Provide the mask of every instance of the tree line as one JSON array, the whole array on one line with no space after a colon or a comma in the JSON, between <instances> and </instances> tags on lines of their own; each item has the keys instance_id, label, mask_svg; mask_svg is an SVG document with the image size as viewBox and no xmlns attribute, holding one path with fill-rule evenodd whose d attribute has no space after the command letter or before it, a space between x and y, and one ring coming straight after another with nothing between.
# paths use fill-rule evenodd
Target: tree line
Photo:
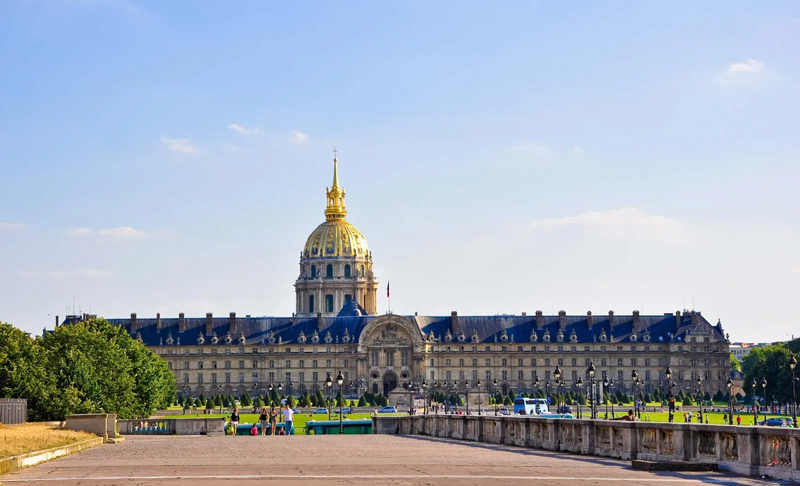
<instances>
[{"instance_id":1,"label":"tree line","mask_svg":"<svg viewBox=\"0 0 800 486\"><path fill-rule=\"evenodd\" d=\"M66 415L82 413L115 413L121 418L149 417L155 410L172 404L176 395L176 381L165 361L133 338L123 329L101 318L91 319L58 327L42 336L33 337L7 323L0 323L0 397L28 399L28 421L63 420Z\"/></svg>"}]
</instances>

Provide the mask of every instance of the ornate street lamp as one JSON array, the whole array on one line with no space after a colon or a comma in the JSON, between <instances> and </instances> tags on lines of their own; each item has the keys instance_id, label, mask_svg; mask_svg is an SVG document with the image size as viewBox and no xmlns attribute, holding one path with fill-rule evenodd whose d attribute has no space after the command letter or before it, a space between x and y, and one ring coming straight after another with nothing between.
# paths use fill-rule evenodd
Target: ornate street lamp
<instances>
[{"instance_id":1,"label":"ornate street lamp","mask_svg":"<svg viewBox=\"0 0 800 486\"><path fill-rule=\"evenodd\" d=\"M702 423L703 421L703 400L702 383L702 379L698 373L697 384L697 401L699 405L699 422Z\"/></svg>"},{"instance_id":2,"label":"ornate street lamp","mask_svg":"<svg viewBox=\"0 0 800 486\"><path fill-rule=\"evenodd\" d=\"M590 360L590 364L587 368L587 373L589 380L590 417L592 419L596 419L596 414L595 403L593 398L595 385L595 381L594 377L596 372L596 368Z\"/></svg>"},{"instance_id":3,"label":"ornate street lamp","mask_svg":"<svg viewBox=\"0 0 800 486\"><path fill-rule=\"evenodd\" d=\"M414 413L412 412L413 406L412 392L413 390L413 382L411 381L407 381L409 382L404 383L403 387L408 391L409 395L409 416L410 416Z\"/></svg>"},{"instance_id":4,"label":"ornate street lamp","mask_svg":"<svg viewBox=\"0 0 800 486\"><path fill-rule=\"evenodd\" d=\"M766 391L767 381L765 377L763 377L761 382L762 388L762 400L766 405L766 396L767 398ZM764 420L766 426L766 411L764 413ZM762 408L764 410L767 410L766 409L763 405Z\"/></svg>"},{"instance_id":5,"label":"ornate street lamp","mask_svg":"<svg viewBox=\"0 0 800 486\"><path fill-rule=\"evenodd\" d=\"M583 387L584 383L582 378L580 377L579 376L575 383L577 385L579 394L583 394ZM578 399L579 398L577 402L578 410L578 415L582 420L581 402L581 398L579 395Z\"/></svg>"},{"instance_id":6,"label":"ornate street lamp","mask_svg":"<svg viewBox=\"0 0 800 486\"><path fill-rule=\"evenodd\" d=\"M538 375L537 375L533 383L536 394L538 395L540 381L539 380Z\"/></svg>"},{"instance_id":7,"label":"ornate street lamp","mask_svg":"<svg viewBox=\"0 0 800 486\"><path fill-rule=\"evenodd\" d=\"M496 378L493 381L493 388L495 392L495 396L497 393L498 382ZM497 416L499 411L499 405L496 400L496 396L495 399L495 416Z\"/></svg>"},{"instance_id":8,"label":"ornate street lamp","mask_svg":"<svg viewBox=\"0 0 800 486\"><path fill-rule=\"evenodd\" d=\"M562 373L558 365L554 371L554 375L557 393L556 391L556 413L560 413L559 409L560 409L559 383L561 378Z\"/></svg>"},{"instance_id":9,"label":"ornate street lamp","mask_svg":"<svg viewBox=\"0 0 800 486\"><path fill-rule=\"evenodd\" d=\"M668 403L668 409L669 413L668 416L668 420L671 424L674 420L674 400L672 397L672 383L671 379L672 373L671 368L668 366L665 372L665 376L667 380L668 384L668 391L667 395Z\"/></svg>"},{"instance_id":10,"label":"ornate street lamp","mask_svg":"<svg viewBox=\"0 0 800 486\"><path fill-rule=\"evenodd\" d=\"M342 387L344 383L344 377L341 370L340 370L336 378L336 381L339 388L339 392L342 396L342 400L340 400L338 404L339 406L339 434L342 435L344 434L343 428L342 407L344 398L342 391Z\"/></svg>"},{"instance_id":11,"label":"ornate street lamp","mask_svg":"<svg viewBox=\"0 0 800 486\"><path fill-rule=\"evenodd\" d=\"M634 401L637 417L637 418L641 418L641 403L639 400L637 391L638 391L639 378L638 374L634 368L631 375L632 381L632 386L634 394Z\"/></svg>"},{"instance_id":12,"label":"ornate street lamp","mask_svg":"<svg viewBox=\"0 0 800 486\"><path fill-rule=\"evenodd\" d=\"M733 421L732 414L733 416L732 399L732 388L733 384L731 378L729 377L727 381L726 386L728 390L729 398L729 411L728 415L729 421L729 425L733 425Z\"/></svg>"},{"instance_id":13,"label":"ornate street lamp","mask_svg":"<svg viewBox=\"0 0 800 486\"><path fill-rule=\"evenodd\" d=\"M328 413L328 420L330 421L331 417L330 402L330 397L331 389L333 384L333 380L331 376L331 372L327 372L327 377L323 384L326 389L326 395L327 399L326 406Z\"/></svg>"},{"instance_id":14,"label":"ornate street lamp","mask_svg":"<svg viewBox=\"0 0 800 486\"><path fill-rule=\"evenodd\" d=\"M428 391L427 393L428 386L428 382L423 378L422 383L421 381L422 394L424 398L424 412L423 410L424 415L428 415L428 410L430 395Z\"/></svg>"},{"instance_id":15,"label":"ornate street lamp","mask_svg":"<svg viewBox=\"0 0 800 486\"><path fill-rule=\"evenodd\" d=\"M752 405L754 417L753 426L759 425L757 423L757 414L758 409L756 399L757 387L757 383L755 379L752 379L751 385L752 401Z\"/></svg>"},{"instance_id":16,"label":"ornate street lamp","mask_svg":"<svg viewBox=\"0 0 800 486\"><path fill-rule=\"evenodd\" d=\"M796 429L797 427L797 419L796 410L797 406L796 397L796 389L795 368L797 364L797 360L794 354L792 354L789 361L789 365L792 375L792 414L793 424Z\"/></svg>"},{"instance_id":17,"label":"ornate street lamp","mask_svg":"<svg viewBox=\"0 0 800 486\"><path fill-rule=\"evenodd\" d=\"M478 406L479 404L478 414L480 417L482 410L482 394L481 389L482 383L480 379L478 379L476 383L476 386L478 390Z\"/></svg>"}]
</instances>

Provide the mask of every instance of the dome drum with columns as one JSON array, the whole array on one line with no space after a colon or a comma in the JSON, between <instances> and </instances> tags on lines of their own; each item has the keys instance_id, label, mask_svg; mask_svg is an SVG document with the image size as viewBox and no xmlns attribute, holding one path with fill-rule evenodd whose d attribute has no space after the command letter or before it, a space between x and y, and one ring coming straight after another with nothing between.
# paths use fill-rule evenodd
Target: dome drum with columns
<instances>
[{"instance_id":1,"label":"dome drum with columns","mask_svg":"<svg viewBox=\"0 0 800 486\"><path fill-rule=\"evenodd\" d=\"M358 303L357 312L363 311L371 315L377 312L377 289L378 283L372 271L372 256L365 238L353 225L346 221L345 190L339 186L338 175L338 160L334 158L333 186L326 190L327 205L325 211L326 221L319 225L308 237L301 253L300 266L300 274L295 284L296 298L296 315L302 317L313 316L320 313L324 316L335 316L351 300Z\"/></svg>"}]
</instances>

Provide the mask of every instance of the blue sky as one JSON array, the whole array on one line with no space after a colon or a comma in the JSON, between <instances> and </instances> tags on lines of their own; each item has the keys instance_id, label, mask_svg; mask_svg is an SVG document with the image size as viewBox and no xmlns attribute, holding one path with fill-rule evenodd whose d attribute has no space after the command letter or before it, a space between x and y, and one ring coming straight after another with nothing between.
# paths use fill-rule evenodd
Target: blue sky
<instances>
[{"instance_id":1,"label":"blue sky","mask_svg":"<svg viewBox=\"0 0 800 486\"><path fill-rule=\"evenodd\" d=\"M800 289L800 213L798 147L800 7L796 2L499 2L153 2L116 0L10 1L0 3L0 308L0 319L37 333L73 306L109 317L188 314L291 315L299 254L306 237L323 219L325 186L330 185L333 147L337 148L350 219L368 239L382 287L391 279L393 312L437 315L535 312L660 313L695 307L712 322L720 319L733 340L780 340L797 332L792 316Z\"/></svg>"}]
</instances>

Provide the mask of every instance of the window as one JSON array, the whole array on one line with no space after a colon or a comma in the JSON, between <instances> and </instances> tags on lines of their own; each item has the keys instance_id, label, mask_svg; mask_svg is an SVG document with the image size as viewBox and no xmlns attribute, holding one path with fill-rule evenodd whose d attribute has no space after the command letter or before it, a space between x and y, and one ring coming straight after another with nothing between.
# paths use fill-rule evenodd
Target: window
<instances>
[{"instance_id":1,"label":"window","mask_svg":"<svg viewBox=\"0 0 800 486\"><path fill-rule=\"evenodd\" d=\"M459 359L459 366L462 367L464 366L464 359Z\"/></svg>"},{"instance_id":2,"label":"window","mask_svg":"<svg viewBox=\"0 0 800 486\"><path fill-rule=\"evenodd\" d=\"M309 304L308 309L309 307L309 312L312 313L315 311L314 306L314 295L309 295Z\"/></svg>"},{"instance_id":3,"label":"window","mask_svg":"<svg viewBox=\"0 0 800 486\"><path fill-rule=\"evenodd\" d=\"M445 366L451 366L451 361L449 358L445 360Z\"/></svg>"},{"instance_id":4,"label":"window","mask_svg":"<svg viewBox=\"0 0 800 486\"><path fill-rule=\"evenodd\" d=\"M318 380L318 371L317 373L316 371L312 373L312 379L315 384Z\"/></svg>"},{"instance_id":5,"label":"window","mask_svg":"<svg viewBox=\"0 0 800 486\"><path fill-rule=\"evenodd\" d=\"M637 365L636 358L631 358L631 366L635 366Z\"/></svg>"},{"instance_id":6,"label":"window","mask_svg":"<svg viewBox=\"0 0 800 486\"><path fill-rule=\"evenodd\" d=\"M491 380L491 372L490 370L486 370L485 373L485 379L487 383L488 384Z\"/></svg>"},{"instance_id":7,"label":"window","mask_svg":"<svg viewBox=\"0 0 800 486\"><path fill-rule=\"evenodd\" d=\"M275 381L275 376L274 372L269 372L269 383L274 383Z\"/></svg>"},{"instance_id":8,"label":"window","mask_svg":"<svg viewBox=\"0 0 800 486\"><path fill-rule=\"evenodd\" d=\"M197 379L198 384L202 384L203 382L203 374L201 373L199 373Z\"/></svg>"},{"instance_id":9,"label":"window","mask_svg":"<svg viewBox=\"0 0 800 486\"><path fill-rule=\"evenodd\" d=\"M352 277L351 276L351 268L349 264L346 264L344 268L344 276L348 278Z\"/></svg>"},{"instance_id":10,"label":"window","mask_svg":"<svg viewBox=\"0 0 800 486\"><path fill-rule=\"evenodd\" d=\"M545 366L548 367L550 366L550 358L545 358L544 363Z\"/></svg>"},{"instance_id":11,"label":"window","mask_svg":"<svg viewBox=\"0 0 800 486\"><path fill-rule=\"evenodd\" d=\"M623 360L622 358L618 358L617 361L617 366L623 366Z\"/></svg>"},{"instance_id":12,"label":"window","mask_svg":"<svg viewBox=\"0 0 800 486\"><path fill-rule=\"evenodd\" d=\"M505 371L504 369L502 372L502 379L504 382L508 380L507 373L506 369Z\"/></svg>"},{"instance_id":13,"label":"window","mask_svg":"<svg viewBox=\"0 0 800 486\"><path fill-rule=\"evenodd\" d=\"M605 367L606 365L607 367L607 362L606 358L602 358L601 361L601 366Z\"/></svg>"},{"instance_id":14,"label":"window","mask_svg":"<svg viewBox=\"0 0 800 486\"><path fill-rule=\"evenodd\" d=\"M252 368L256 369L257 367L258 369L258 362L257 360L253 360L252 363Z\"/></svg>"},{"instance_id":15,"label":"window","mask_svg":"<svg viewBox=\"0 0 800 486\"><path fill-rule=\"evenodd\" d=\"M501 361L501 365L505 367L506 365L507 367L507 359L503 358Z\"/></svg>"},{"instance_id":16,"label":"window","mask_svg":"<svg viewBox=\"0 0 800 486\"><path fill-rule=\"evenodd\" d=\"M466 380L465 379L465 372L463 371L459 371L459 379L462 381Z\"/></svg>"},{"instance_id":17,"label":"window","mask_svg":"<svg viewBox=\"0 0 800 486\"><path fill-rule=\"evenodd\" d=\"M216 384L217 382L217 373L212 373L211 376L212 384Z\"/></svg>"},{"instance_id":18,"label":"window","mask_svg":"<svg viewBox=\"0 0 800 486\"><path fill-rule=\"evenodd\" d=\"M577 366L577 360L576 358L572 358L571 361L571 365L573 366Z\"/></svg>"},{"instance_id":19,"label":"window","mask_svg":"<svg viewBox=\"0 0 800 486\"><path fill-rule=\"evenodd\" d=\"M285 368L291 368L291 362L290 360L286 360L285 364Z\"/></svg>"},{"instance_id":20,"label":"window","mask_svg":"<svg viewBox=\"0 0 800 486\"><path fill-rule=\"evenodd\" d=\"M188 374L184 374L184 383L189 383L189 376Z\"/></svg>"},{"instance_id":21,"label":"window","mask_svg":"<svg viewBox=\"0 0 800 486\"><path fill-rule=\"evenodd\" d=\"M403 350L401 354L401 365L404 366L408 366L408 361L409 353L407 350Z\"/></svg>"},{"instance_id":22,"label":"window","mask_svg":"<svg viewBox=\"0 0 800 486\"><path fill-rule=\"evenodd\" d=\"M198 361L198 369L203 369L203 361Z\"/></svg>"},{"instance_id":23,"label":"window","mask_svg":"<svg viewBox=\"0 0 800 486\"><path fill-rule=\"evenodd\" d=\"M333 266L330 264L328 264L326 268L326 277L328 278L332 278L333 276Z\"/></svg>"},{"instance_id":24,"label":"window","mask_svg":"<svg viewBox=\"0 0 800 486\"><path fill-rule=\"evenodd\" d=\"M435 371L431 370L430 373L430 377L431 381L435 380Z\"/></svg>"},{"instance_id":25,"label":"window","mask_svg":"<svg viewBox=\"0 0 800 486\"><path fill-rule=\"evenodd\" d=\"M311 268L311 278L316 278L317 276L317 269L315 265L312 265ZM311 301L313 304L313 295Z\"/></svg>"},{"instance_id":26,"label":"window","mask_svg":"<svg viewBox=\"0 0 800 486\"><path fill-rule=\"evenodd\" d=\"M331 360L329 359L327 360L326 361L326 368L329 369L331 368Z\"/></svg>"},{"instance_id":27,"label":"window","mask_svg":"<svg viewBox=\"0 0 800 486\"><path fill-rule=\"evenodd\" d=\"M274 360L270 360L269 363L269 368L274 368Z\"/></svg>"},{"instance_id":28,"label":"window","mask_svg":"<svg viewBox=\"0 0 800 486\"><path fill-rule=\"evenodd\" d=\"M245 361L241 360L239 362L239 368L242 369L244 368L244 362Z\"/></svg>"},{"instance_id":29,"label":"window","mask_svg":"<svg viewBox=\"0 0 800 486\"><path fill-rule=\"evenodd\" d=\"M231 367L231 361L225 361L225 367L226 369L230 369Z\"/></svg>"},{"instance_id":30,"label":"window","mask_svg":"<svg viewBox=\"0 0 800 486\"><path fill-rule=\"evenodd\" d=\"M520 357L520 359L518 359L518 366L521 367L523 366L523 361Z\"/></svg>"},{"instance_id":31,"label":"window","mask_svg":"<svg viewBox=\"0 0 800 486\"><path fill-rule=\"evenodd\" d=\"M258 373L252 373L252 380L255 385L258 381Z\"/></svg>"},{"instance_id":32,"label":"window","mask_svg":"<svg viewBox=\"0 0 800 486\"><path fill-rule=\"evenodd\" d=\"M184 369L190 369L190 365L188 361L184 362Z\"/></svg>"},{"instance_id":33,"label":"window","mask_svg":"<svg viewBox=\"0 0 800 486\"><path fill-rule=\"evenodd\" d=\"M291 376L291 372L286 372L285 379L287 384L292 382Z\"/></svg>"},{"instance_id":34,"label":"window","mask_svg":"<svg viewBox=\"0 0 800 486\"><path fill-rule=\"evenodd\" d=\"M491 365L491 359L486 359L485 362L485 366L490 367Z\"/></svg>"},{"instance_id":35,"label":"window","mask_svg":"<svg viewBox=\"0 0 800 486\"><path fill-rule=\"evenodd\" d=\"M378 351L374 349L371 353L371 357L372 357L371 361L371 365L376 367L379 366Z\"/></svg>"},{"instance_id":36,"label":"window","mask_svg":"<svg viewBox=\"0 0 800 486\"><path fill-rule=\"evenodd\" d=\"M231 381L231 375L228 371L227 373L226 371L225 376L226 383L230 383Z\"/></svg>"},{"instance_id":37,"label":"window","mask_svg":"<svg viewBox=\"0 0 800 486\"><path fill-rule=\"evenodd\" d=\"M558 358L558 366L563 366L563 358Z\"/></svg>"},{"instance_id":38,"label":"window","mask_svg":"<svg viewBox=\"0 0 800 486\"><path fill-rule=\"evenodd\" d=\"M576 382L578 377L577 375L577 371L575 370L573 370L572 373L572 380L574 384Z\"/></svg>"},{"instance_id":39,"label":"window","mask_svg":"<svg viewBox=\"0 0 800 486\"><path fill-rule=\"evenodd\" d=\"M478 365L478 361L477 359L473 359L472 361L472 365L473 367L477 367Z\"/></svg>"},{"instance_id":40,"label":"window","mask_svg":"<svg viewBox=\"0 0 800 486\"><path fill-rule=\"evenodd\" d=\"M623 378L624 380L623 371L619 370L621 371L618 371L618 384L621 385L623 384Z\"/></svg>"},{"instance_id":41,"label":"window","mask_svg":"<svg viewBox=\"0 0 800 486\"><path fill-rule=\"evenodd\" d=\"M532 358L534 359L531 359L531 366L537 366L537 362L536 358Z\"/></svg>"},{"instance_id":42,"label":"window","mask_svg":"<svg viewBox=\"0 0 800 486\"><path fill-rule=\"evenodd\" d=\"M173 364L170 360L170 362L168 362L168 367L171 371L173 367Z\"/></svg>"},{"instance_id":43,"label":"window","mask_svg":"<svg viewBox=\"0 0 800 486\"><path fill-rule=\"evenodd\" d=\"M477 370L473 370L472 375L472 380L475 382L479 381L478 380L478 372Z\"/></svg>"},{"instance_id":44,"label":"window","mask_svg":"<svg viewBox=\"0 0 800 486\"><path fill-rule=\"evenodd\" d=\"M238 376L238 382L241 384L245 383L244 382L244 373L239 373Z\"/></svg>"},{"instance_id":45,"label":"window","mask_svg":"<svg viewBox=\"0 0 800 486\"><path fill-rule=\"evenodd\" d=\"M446 371L446 381L450 381L452 379L451 377L451 373L450 371Z\"/></svg>"},{"instance_id":46,"label":"window","mask_svg":"<svg viewBox=\"0 0 800 486\"><path fill-rule=\"evenodd\" d=\"M435 362L434 359L431 359L430 361L430 365L431 367L435 366Z\"/></svg>"},{"instance_id":47,"label":"window","mask_svg":"<svg viewBox=\"0 0 800 486\"><path fill-rule=\"evenodd\" d=\"M365 273L365 269L364 265L361 265L359 271L361 277L364 277Z\"/></svg>"},{"instance_id":48,"label":"window","mask_svg":"<svg viewBox=\"0 0 800 486\"><path fill-rule=\"evenodd\" d=\"M518 380L521 381L524 379L523 376L523 372L522 370L518 370Z\"/></svg>"},{"instance_id":49,"label":"window","mask_svg":"<svg viewBox=\"0 0 800 486\"><path fill-rule=\"evenodd\" d=\"M325 312L329 312L329 313L334 311L334 299L332 294L327 294L325 297L325 305L326 307Z\"/></svg>"}]
</instances>

